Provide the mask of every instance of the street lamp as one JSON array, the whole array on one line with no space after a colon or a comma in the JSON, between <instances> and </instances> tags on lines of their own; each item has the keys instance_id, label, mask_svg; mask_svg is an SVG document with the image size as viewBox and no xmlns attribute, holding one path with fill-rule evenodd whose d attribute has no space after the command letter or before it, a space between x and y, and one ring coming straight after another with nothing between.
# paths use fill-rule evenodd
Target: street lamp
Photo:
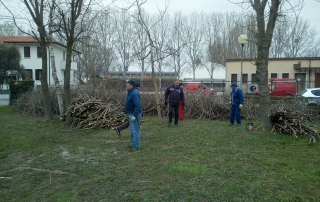
<instances>
[{"instance_id":1,"label":"street lamp","mask_svg":"<svg viewBox=\"0 0 320 202\"><path fill-rule=\"evenodd\" d=\"M243 59L244 55L243 54L243 48L245 43L246 45L247 41L247 35L240 35L238 38L238 42L241 46L242 50L241 56L242 54L241 59L241 67L240 82L240 86L242 90L242 79L243 63Z\"/></svg>"}]
</instances>

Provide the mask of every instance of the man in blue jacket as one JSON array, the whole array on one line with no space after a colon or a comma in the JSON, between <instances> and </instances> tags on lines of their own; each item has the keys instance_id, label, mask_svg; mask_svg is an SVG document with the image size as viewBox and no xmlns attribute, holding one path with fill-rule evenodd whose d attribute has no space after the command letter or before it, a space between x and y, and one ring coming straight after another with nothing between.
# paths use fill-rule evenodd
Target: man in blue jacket
<instances>
[{"instance_id":1,"label":"man in blue jacket","mask_svg":"<svg viewBox=\"0 0 320 202\"><path fill-rule=\"evenodd\" d=\"M237 125L240 126L241 124L241 118L240 114L241 110L243 107L244 99L242 90L238 87L236 83L232 83L230 87L232 88L231 95L231 101L230 99L231 109L230 122L229 126L235 125L234 124L234 119L236 116Z\"/></svg>"},{"instance_id":2,"label":"man in blue jacket","mask_svg":"<svg viewBox=\"0 0 320 202\"><path fill-rule=\"evenodd\" d=\"M180 100L182 100L182 104L184 108L185 106L185 99L183 89L179 87L180 82L177 78L172 85L168 86L165 92L164 99L165 99L165 103L163 104L168 105L169 102L169 119L168 126L170 126L172 122L173 110L175 111L175 118L174 125L178 127L179 109Z\"/></svg>"},{"instance_id":3,"label":"man in blue jacket","mask_svg":"<svg viewBox=\"0 0 320 202\"><path fill-rule=\"evenodd\" d=\"M137 150L141 149L140 148L140 121L142 117L142 112L140 98L140 94L136 88L135 87L135 83L133 80L129 80L126 84L126 88L128 92L126 100L125 111L128 116L129 126L131 135L131 139L132 149Z\"/></svg>"},{"instance_id":4,"label":"man in blue jacket","mask_svg":"<svg viewBox=\"0 0 320 202\"><path fill-rule=\"evenodd\" d=\"M129 127L129 121L130 120L126 121L122 124L116 127L115 128L116 133L117 131L118 136L121 136L121 131ZM139 92L140 87L141 87L140 83L136 82L135 83L135 87Z\"/></svg>"}]
</instances>

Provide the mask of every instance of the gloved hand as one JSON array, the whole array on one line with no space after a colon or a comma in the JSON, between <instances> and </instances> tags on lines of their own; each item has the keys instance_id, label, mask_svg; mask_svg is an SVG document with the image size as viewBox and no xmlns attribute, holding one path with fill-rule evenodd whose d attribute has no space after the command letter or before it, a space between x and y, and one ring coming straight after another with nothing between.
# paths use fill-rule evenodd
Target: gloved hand
<instances>
[{"instance_id":1,"label":"gloved hand","mask_svg":"<svg viewBox=\"0 0 320 202\"><path fill-rule=\"evenodd\" d=\"M166 107L168 104L167 102L164 103Z\"/></svg>"},{"instance_id":2,"label":"gloved hand","mask_svg":"<svg viewBox=\"0 0 320 202\"><path fill-rule=\"evenodd\" d=\"M233 103L230 101L229 104L230 105Z\"/></svg>"},{"instance_id":3,"label":"gloved hand","mask_svg":"<svg viewBox=\"0 0 320 202\"><path fill-rule=\"evenodd\" d=\"M241 105L240 103L239 108L242 109L243 107L242 103Z\"/></svg>"},{"instance_id":4,"label":"gloved hand","mask_svg":"<svg viewBox=\"0 0 320 202\"><path fill-rule=\"evenodd\" d=\"M135 121L136 119L133 115L131 118L131 121Z\"/></svg>"}]
</instances>

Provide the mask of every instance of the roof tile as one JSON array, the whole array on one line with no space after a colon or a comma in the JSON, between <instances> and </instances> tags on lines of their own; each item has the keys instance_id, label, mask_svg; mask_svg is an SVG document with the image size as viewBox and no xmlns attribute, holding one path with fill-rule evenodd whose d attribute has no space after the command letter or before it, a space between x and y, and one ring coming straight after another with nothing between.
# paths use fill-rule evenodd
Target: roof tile
<instances>
[{"instance_id":1,"label":"roof tile","mask_svg":"<svg viewBox=\"0 0 320 202\"><path fill-rule=\"evenodd\" d=\"M35 43L37 42L37 40L30 36L0 36L0 43L20 42Z\"/></svg>"}]
</instances>

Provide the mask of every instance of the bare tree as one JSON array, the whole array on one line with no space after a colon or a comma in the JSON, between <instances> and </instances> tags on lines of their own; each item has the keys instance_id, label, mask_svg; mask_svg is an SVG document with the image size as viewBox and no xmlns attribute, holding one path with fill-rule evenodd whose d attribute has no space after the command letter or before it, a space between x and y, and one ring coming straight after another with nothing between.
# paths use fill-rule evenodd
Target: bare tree
<instances>
[{"instance_id":1,"label":"bare tree","mask_svg":"<svg viewBox=\"0 0 320 202\"><path fill-rule=\"evenodd\" d=\"M285 8L284 3L285 5L286 1L278 0L250 0L250 4L256 13L257 27L256 43L258 52L256 62L257 71L256 75L258 84L259 84L260 94L259 100L261 115L261 125L262 129L271 129L272 124L269 116L271 112L271 106L269 93L268 80L268 65L269 53L272 41L274 31L277 19L282 15L282 8Z\"/></svg>"},{"instance_id":2,"label":"bare tree","mask_svg":"<svg viewBox=\"0 0 320 202\"><path fill-rule=\"evenodd\" d=\"M114 70L116 62L116 56L115 51L116 39L114 19L114 10L110 9L104 10L93 11L97 18L85 27L87 28L82 34L81 40L76 41L74 48L82 52L81 57L77 57L78 66L78 70L77 75L78 79L81 83L87 80L92 79L96 77L105 77L109 71Z\"/></svg>"},{"instance_id":3,"label":"bare tree","mask_svg":"<svg viewBox=\"0 0 320 202\"><path fill-rule=\"evenodd\" d=\"M54 11L56 6L55 4L55 0L52 0L51 3L49 10L49 24L48 28L49 30L47 40L48 45L49 49L50 59L51 63L52 75L54 81L57 97L58 104L60 115L60 119L63 119L64 115L64 106L62 94L62 89L61 91L60 85L59 78L58 78L56 69L55 60L54 49L52 45L53 39L53 34L55 31L54 29L53 31Z\"/></svg>"},{"instance_id":4,"label":"bare tree","mask_svg":"<svg viewBox=\"0 0 320 202\"><path fill-rule=\"evenodd\" d=\"M175 72L179 77L179 79L182 73L183 73L186 67L187 62L184 56L184 51L183 51L186 45L186 39L185 24L184 20L185 16L182 15L181 10L180 12L176 12L174 15L173 23L171 25L171 30L169 34L171 34L171 36L169 39L169 44L171 57L170 55L168 63Z\"/></svg>"},{"instance_id":5,"label":"bare tree","mask_svg":"<svg viewBox=\"0 0 320 202\"><path fill-rule=\"evenodd\" d=\"M206 21L205 33L206 39L205 41L208 47L206 53L205 51L206 58L205 62L201 63L208 72L212 83L215 70L223 69L224 67L225 66L221 65L225 63L224 51L223 50L223 45L221 41L220 32L220 28L221 24L219 23L220 21L220 17L221 15L217 13L212 13L211 15L207 15L205 19Z\"/></svg>"},{"instance_id":6,"label":"bare tree","mask_svg":"<svg viewBox=\"0 0 320 202\"><path fill-rule=\"evenodd\" d=\"M289 22L289 27L283 27L282 35L287 36L282 42L284 47L283 54L284 57L297 57L298 55L302 56L307 54L308 50L312 47L317 49L317 47L314 47L314 42L316 41L315 37L317 33L316 33L315 29L311 29L309 23L300 18L297 19L293 21L295 22Z\"/></svg>"},{"instance_id":7,"label":"bare tree","mask_svg":"<svg viewBox=\"0 0 320 202\"><path fill-rule=\"evenodd\" d=\"M136 0L135 3L136 3L137 11L137 16L134 16L138 23L142 26L146 33L148 37L149 42L150 54L150 58L152 74L152 77L155 90L155 95L157 107L159 121L160 121L162 116L161 115L159 88L158 87L155 75L155 44L154 40L155 41L152 37L151 33L151 29L158 23L163 20L164 15L165 17L166 10L166 8L164 12L160 12L159 18L157 19L155 23L149 26L146 23L144 17L143 19L142 10L142 6L146 1L147 0L139 1L141 0Z\"/></svg>"},{"instance_id":8,"label":"bare tree","mask_svg":"<svg viewBox=\"0 0 320 202\"><path fill-rule=\"evenodd\" d=\"M26 6L33 20L36 25L38 33L33 32L33 37L38 40L41 48L42 56L42 66L41 87L44 107L44 119L46 120L50 120L52 119L51 98L49 92L49 90L47 80L47 72L48 68L47 55L47 43L48 37L44 20L45 12L44 14L45 8L45 3L47 3L43 0L23 0L23 2ZM39 33L39 37L37 36Z\"/></svg>"},{"instance_id":9,"label":"bare tree","mask_svg":"<svg viewBox=\"0 0 320 202\"><path fill-rule=\"evenodd\" d=\"M204 29L203 22L203 13L199 14L195 13L192 13L189 17L187 27L187 41L188 39L187 45L187 49L186 47L188 58L189 56L189 64L192 70L193 74L193 79L195 79L195 73L197 68L201 65L204 54L203 45L204 40L204 36L202 33Z\"/></svg>"},{"instance_id":10,"label":"bare tree","mask_svg":"<svg viewBox=\"0 0 320 202\"><path fill-rule=\"evenodd\" d=\"M0 24L0 35L5 36L20 36L24 34L18 29L17 28L14 24L8 21L9 22L4 22Z\"/></svg>"},{"instance_id":11,"label":"bare tree","mask_svg":"<svg viewBox=\"0 0 320 202\"><path fill-rule=\"evenodd\" d=\"M168 15L161 16L162 14L157 15L159 16L155 16L154 21L154 26L152 30L151 29L152 38L154 39L155 61L155 66L157 70L159 73L159 78L161 81L161 74L164 70L164 63L165 59L168 55L168 42L167 38L168 32ZM157 20L161 18L163 18L159 21ZM161 85L161 84L162 83L158 84Z\"/></svg>"},{"instance_id":12,"label":"bare tree","mask_svg":"<svg viewBox=\"0 0 320 202\"><path fill-rule=\"evenodd\" d=\"M125 10L126 11L121 11L114 19L114 23L116 28L115 31L117 40L115 41L116 45L116 49L118 65L118 70L123 72L123 76L125 77L130 65L132 65L134 61L133 52L133 44L134 36L132 35L134 23L130 21L130 15L129 11Z\"/></svg>"},{"instance_id":13,"label":"bare tree","mask_svg":"<svg viewBox=\"0 0 320 202\"><path fill-rule=\"evenodd\" d=\"M139 23L136 24L138 24L135 28L136 40L134 40L134 44L133 49L136 60L142 73L141 78L143 83L143 81L144 75L149 68L149 63L147 61L149 54L150 56L149 45L149 41L147 33L145 31L143 26ZM142 8L141 13L142 17L147 26L151 23L150 20L150 14L146 12ZM137 13L133 14L138 16L138 10Z\"/></svg>"},{"instance_id":14,"label":"bare tree","mask_svg":"<svg viewBox=\"0 0 320 202\"><path fill-rule=\"evenodd\" d=\"M65 106L68 107L71 101L71 97L70 80L71 65L73 58L73 47L75 43L79 39L81 35L89 24L95 19L95 15L90 18L86 16L91 14L90 8L93 4L93 0L57 0L57 8L58 14L61 18L55 23L61 30L59 33L62 38L66 41L67 52L66 53L66 64L64 78Z\"/></svg>"}]
</instances>

